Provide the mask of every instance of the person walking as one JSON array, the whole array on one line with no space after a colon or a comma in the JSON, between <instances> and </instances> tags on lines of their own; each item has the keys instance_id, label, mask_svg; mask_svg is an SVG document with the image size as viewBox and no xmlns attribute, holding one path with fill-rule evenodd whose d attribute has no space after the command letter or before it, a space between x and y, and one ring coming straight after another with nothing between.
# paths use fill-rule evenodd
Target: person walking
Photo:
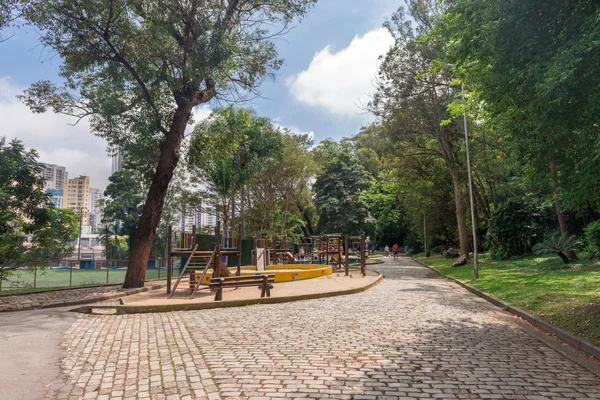
<instances>
[{"instance_id":1,"label":"person walking","mask_svg":"<svg viewBox=\"0 0 600 400\"><path fill-rule=\"evenodd\" d=\"M393 259L396 260L398 259L398 254L399 248L398 244L394 244L392 249L393 251Z\"/></svg>"},{"instance_id":2,"label":"person walking","mask_svg":"<svg viewBox=\"0 0 600 400\"><path fill-rule=\"evenodd\" d=\"M388 245L386 245L384 249L384 253L386 258L389 257L390 249Z\"/></svg>"},{"instance_id":3,"label":"person walking","mask_svg":"<svg viewBox=\"0 0 600 400\"><path fill-rule=\"evenodd\" d=\"M409 250L410 250L409 246L406 244L404 247L405 255L408 255L409 254Z\"/></svg>"}]
</instances>

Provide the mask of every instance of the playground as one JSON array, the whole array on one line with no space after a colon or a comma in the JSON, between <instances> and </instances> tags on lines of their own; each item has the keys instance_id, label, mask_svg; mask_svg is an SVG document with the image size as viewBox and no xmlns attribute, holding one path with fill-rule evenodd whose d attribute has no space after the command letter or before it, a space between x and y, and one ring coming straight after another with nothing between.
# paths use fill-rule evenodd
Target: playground
<instances>
[{"instance_id":1,"label":"playground","mask_svg":"<svg viewBox=\"0 0 600 400\"><path fill-rule=\"evenodd\" d=\"M368 253L364 236L351 237L338 234L315 236L302 240L291 237L254 238L250 240L241 240L237 229L228 229L223 233L218 224L213 235L198 235L194 226L190 231L169 229L166 275L166 293L162 291L147 292L121 299L121 306L132 307L139 312L144 312L138 307L149 307L152 312L163 309L208 308L202 304L219 303L225 306L244 305L248 302L276 302L354 293L368 289L382 278L380 274L366 270Z\"/></svg>"}]
</instances>

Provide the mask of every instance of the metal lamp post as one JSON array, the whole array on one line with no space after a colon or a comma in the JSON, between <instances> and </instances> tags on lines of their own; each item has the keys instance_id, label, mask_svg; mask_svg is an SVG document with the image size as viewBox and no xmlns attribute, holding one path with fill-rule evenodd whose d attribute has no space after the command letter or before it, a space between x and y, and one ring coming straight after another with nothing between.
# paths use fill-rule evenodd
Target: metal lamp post
<instances>
[{"instance_id":1,"label":"metal lamp post","mask_svg":"<svg viewBox=\"0 0 600 400\"><path fill-rule=\"evenodd\" d=\"M467 111L465 106L464 115L463 113L464 125L465 141L467 161L468 179L469 190L470 200L471 218L473 241L473 249L474 271L474 278L477 279L478 277L478 259L477 242L476 229L475 214L473 194L472 176L471 169L469 146L468 128L467 121ZM464 103L465 100L464 85L461 81L461 96Z\"/></svg>"}]
</instances>

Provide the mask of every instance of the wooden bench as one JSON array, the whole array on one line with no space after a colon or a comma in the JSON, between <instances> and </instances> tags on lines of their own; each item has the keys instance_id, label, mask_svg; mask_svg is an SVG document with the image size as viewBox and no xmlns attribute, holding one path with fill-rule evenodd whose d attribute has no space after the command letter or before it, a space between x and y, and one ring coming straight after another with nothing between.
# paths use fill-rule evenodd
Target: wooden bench
<instances>
[{"instance_id":1,"label":"wooden bench","mask_svg":"<svg viewBox=\"0 0 600 400\"><path fill-rule=\"evenodd\" d=\"M270 297L270 291L273 287L274 279L275 275L254 275L252 276L236 276L217 278L212 278L209 285L209 288L216 289L215 301L219 301L222 300L222 293L224 288L232 288L257 286L261 291L261 297Z\"/></svg>"}]
</instances>

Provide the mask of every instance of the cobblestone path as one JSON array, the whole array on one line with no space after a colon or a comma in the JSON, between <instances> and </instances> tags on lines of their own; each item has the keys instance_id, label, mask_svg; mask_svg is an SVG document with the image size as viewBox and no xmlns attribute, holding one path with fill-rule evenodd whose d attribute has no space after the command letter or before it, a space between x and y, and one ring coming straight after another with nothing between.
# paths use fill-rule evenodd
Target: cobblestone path
<instances>
[{"instance_id":1,"label":"cobblestone path","mask_svg":"<svg viewBox=\"0 0 600 400\"><path fill-rule=\"evenodd\" d=\"M300 302L203 311L117 316L81 316L66 334L63 370L69 382L63 389L49 394L49 398L70 399L246 399L261 400L285 398L377 399L388 400L432 398L453 399L600 399L600 381L598 376L570 360L527 333L486 302L443 280L407 259L373 267L385 273L386 279L371 290L355 295Z\"/></svg>"}]
</instances>

